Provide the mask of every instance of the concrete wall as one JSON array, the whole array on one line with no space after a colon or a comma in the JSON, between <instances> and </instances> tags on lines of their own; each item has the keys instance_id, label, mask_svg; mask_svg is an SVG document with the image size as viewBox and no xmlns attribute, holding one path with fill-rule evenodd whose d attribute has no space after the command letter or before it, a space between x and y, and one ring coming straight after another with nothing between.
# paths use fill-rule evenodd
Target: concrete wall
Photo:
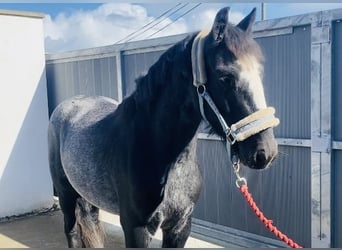
<instances>
[{"instance_id":1,"label":"concrete wall","mask_svg":"<svg viewBox=\"0 0 342 250\"><path fill-rule=\"evenodd\" d=\"M0 10L0 138L0 217L16 215L51 206L53 202L52 195L52 185L48 165L47 135L48 117L48 109L46 85L44 43L42 15L32 13L10 12Z\"/></svg>"}]
</instances>

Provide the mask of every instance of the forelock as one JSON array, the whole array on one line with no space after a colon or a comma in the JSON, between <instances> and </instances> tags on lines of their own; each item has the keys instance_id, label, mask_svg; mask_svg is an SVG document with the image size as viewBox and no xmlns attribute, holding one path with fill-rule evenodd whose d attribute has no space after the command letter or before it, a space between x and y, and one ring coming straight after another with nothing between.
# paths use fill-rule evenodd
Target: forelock
<instances>
[{"instance_id":1,"label":"forelock","mask_svg":"<svg viewBox=\"0 0 342 250\"><path fill-rule=\"evenodd\" d=\"M252 34L249 34L245 32L233 25L229 25L226 31L226 40L225 40L229 50L234 54L237 59L240 59L252 56L253 57L258 61L262 63L264 59L263 54L259 46L256 41L252 38Z\"/></svg>"}]
</instances>

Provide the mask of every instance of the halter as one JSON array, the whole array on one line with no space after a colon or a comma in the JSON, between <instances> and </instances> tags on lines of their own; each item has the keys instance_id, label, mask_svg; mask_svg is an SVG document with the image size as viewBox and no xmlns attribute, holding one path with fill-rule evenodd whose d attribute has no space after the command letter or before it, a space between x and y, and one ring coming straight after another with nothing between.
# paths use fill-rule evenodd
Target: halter
<instances>
[{"instance_id":1,"label":"halter","mask_svg":"<svg viewBox=\"0 0 342 250\"><path fill-rule=\"evenodd\" d=\"M192 46L191 57L192 62L193 84L197 89L200 111L203 119L209 123L204 113L203 100L207 102L217 117L219 121L228 142L232 145L236 142L242 141L253 135L254 135L265 129L277 126L279 123L279 119L274 117L275 109L272 107L268 107L257 111L253 113L234 124L229 127L209 94L206 90L205 84L207 83L207 79L204 62L203 51L205 37L209 34L209 31L201 31L195 38Z\"/></svg>"}]
</instances>

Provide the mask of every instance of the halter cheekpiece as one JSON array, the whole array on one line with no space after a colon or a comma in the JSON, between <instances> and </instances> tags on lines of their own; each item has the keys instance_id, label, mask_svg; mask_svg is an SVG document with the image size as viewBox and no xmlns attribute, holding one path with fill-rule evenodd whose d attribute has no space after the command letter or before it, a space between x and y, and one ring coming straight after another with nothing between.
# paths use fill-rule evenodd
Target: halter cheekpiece
<instances>
[{"instance_id":1,"label":"halter cheekpiece","mask_svg":"<svg viewBox=\"0 0 342 250\"><path fill-rule=\"evenodd\" d=\"M257 111L253 113L234 124L229 127L209 94L206 90L205 84L207 83L207 78L205 68L203 53L204 42L205 38L209 33L209 31L201 31L195 38L192 46L191 57L192 62L193 84L197 89L200 111L204 120L208 122L204 112L203 99L207 102L217 117L226 136L227 141L232 145L236 142L242 141L255 134L256 134L265 129L277 126L279 123L279 119L274 116L276 110L272 107L268 107Z\"/></svg>"}]
</instances>

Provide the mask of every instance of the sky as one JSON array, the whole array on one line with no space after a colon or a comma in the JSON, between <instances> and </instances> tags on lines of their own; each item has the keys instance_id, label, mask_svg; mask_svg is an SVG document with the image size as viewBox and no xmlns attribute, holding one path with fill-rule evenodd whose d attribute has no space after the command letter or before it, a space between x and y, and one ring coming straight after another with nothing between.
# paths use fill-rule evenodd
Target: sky
<instances>
[{"instance_id":1,"label":"sky","mask_svg":"<svg viewBox=\"0 0 342 250\"><path fill-rule=\"evenodd\" d=\"M124 2L88 3L10 3L0 2L0 9L30 11L44 13L45 17L43 20L45 39L45 48L47 53L52 53L96 47L138 40L142 40L159 37L191 32L211 27L216 12L228 4L220 2L216 3L184 2L160 2L139 3ZM266 15L266 19L271 19L289 16L324 10L342 8L342 3L284 3L272 2L265 4ZM257 8L257 20L261 19L261 2L245 3L240 3L234 2L229 4L231 8L229 19L233 23L237 23L255 7ZM166 13L162 18L157 18Z\"/></svg>"}]
</instances>

